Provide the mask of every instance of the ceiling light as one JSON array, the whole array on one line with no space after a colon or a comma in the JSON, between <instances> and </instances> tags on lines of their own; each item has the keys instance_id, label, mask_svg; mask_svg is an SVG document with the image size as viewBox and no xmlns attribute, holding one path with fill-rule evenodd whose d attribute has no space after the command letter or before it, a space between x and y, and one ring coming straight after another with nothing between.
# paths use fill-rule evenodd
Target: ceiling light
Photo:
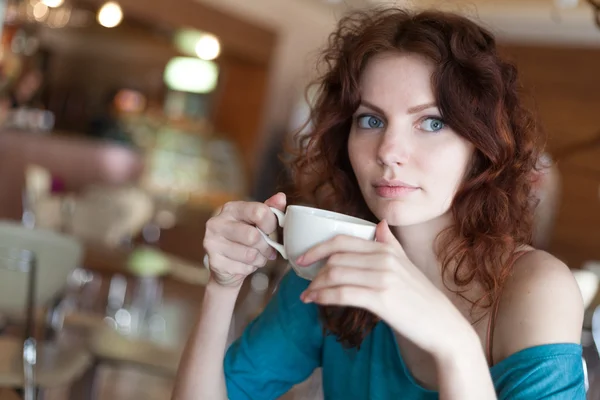
<instances>
[{"instance_id":1,"label":"ceiling light","mask_svg":"<svg viewBox=\"0 0 600 400\"><path fill-rule=\"evenodd\" d=\"M215 36L211 35L203 35L197 42L195 46L195 51L198 57L204 60L210 61L216 59L220 53L220 45L219 41Z\"/></svg>"},{"instance_id":2,"label":"ceiling light","mask_svg":"<svg viewBox=\"0 0 600 400\"><path fill-rule=\"evenodd\" d=\"M193 93L208 93L214 90L216 86L218 78L218 66L213 62L191 57L175 57L168 62L164 72L164 81L169 89L179 91Z\"/></svg>"},{"instance_id":3,"label":"ceiling light","mask_svg":"<svg viewBox=\"0 0 600 400\"><path fill-rule=\"evenodd\" d=\"M64 0L42 0L42 3L48 7L52 8L56 8L61 6L64 2Z\"/></svg>"},{"instance_id":4,"label":"ceiling light","mask_svg":"<svg viewBox=\"0 0 600 400\"><path fill-rule=\"evenodd\" d=\"M115 27L120 24L123 18L123 13L121 8L119 4L115 2L106 2L100 9L97 16L97 20L99 24L105 27L110 28Z\"/></svg>"},{"instance_id":5,"label":"ceiling light","mask_svg":"<svg viewBox=\"0 0 600 400\"><path fill-rule=\"evenodd\" d=\"M42 3L37 3L33 8L33 14L34 18L38 21L41 21L47 16L49 12L49 8L46 4Z\"/></svg>"}]
</instances>

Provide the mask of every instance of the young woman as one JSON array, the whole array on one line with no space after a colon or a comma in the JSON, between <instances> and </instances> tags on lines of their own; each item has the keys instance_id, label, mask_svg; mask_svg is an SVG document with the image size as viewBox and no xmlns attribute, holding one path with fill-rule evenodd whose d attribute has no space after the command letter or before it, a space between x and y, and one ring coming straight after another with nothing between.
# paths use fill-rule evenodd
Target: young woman
<instances>
[{"instance_id":1,"label":"young woman","mask_svg":"<svg viewBox=\"0 0 600 400\"><path fill-rule=\"evenodd\" d=\"M541 150L532 117L519 102L516 68L499 57L493 35L462 16L432 11L416 13L389 9L346 16L340 23L323 55L325 70L318 83L320 90L312 115L312 127L294 164L294 177L305 202L378 222L375 243L341 235L310 250L297 261L305 266L324 258L328 263L311 283L289 272L265 310L226 352L226 337L238 292L244 278L276 255L261 238L256 227L270 233L276 229L276 219L267 206L285 209L286 197L279 193L264 203L230 202L208 224L204 243L212 272L197 327L189 341L174 394L175 399L275 399L321 366L325 399L540 399L585 399L580 338L583 312L581 294L568 268L553 256L530 247L532 214L531 177Z\"/></svg>"}]
</instances>

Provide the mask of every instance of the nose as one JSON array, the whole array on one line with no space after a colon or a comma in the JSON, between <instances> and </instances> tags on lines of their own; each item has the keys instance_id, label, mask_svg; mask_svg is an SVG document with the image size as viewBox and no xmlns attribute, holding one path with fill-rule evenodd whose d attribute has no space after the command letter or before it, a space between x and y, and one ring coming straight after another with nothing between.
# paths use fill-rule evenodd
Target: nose
<instances>
[{"instance_id":1,"label":"nose","mask_svg":"<svg viewBox=\"0 0 600 400\"><path fill-rule=\"evenodd\" d=\"M413 150L413 145L409 134L399 132L388 129L381 137L377 153L378 161L381 165L389 166L406 164L409 160Z\"/></svg>"}]
</instances>

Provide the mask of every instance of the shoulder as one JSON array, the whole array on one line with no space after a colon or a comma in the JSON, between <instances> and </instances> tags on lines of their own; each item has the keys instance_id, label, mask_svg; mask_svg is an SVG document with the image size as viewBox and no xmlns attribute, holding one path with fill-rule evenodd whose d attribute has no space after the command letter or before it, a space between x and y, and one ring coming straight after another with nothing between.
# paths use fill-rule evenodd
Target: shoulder
<instances>
[{"instance_id":1,"label":"shoulder","mask_svg":"<svg viewBox=\"0 0 600 400\"><path fill-rule=\"evenodd\" d=\"M500 361L518 351L535 346L554 343L580 343L584 309L582 298L579 288L571 271L564 263L546 252L538 250L530 250L515 262L511 276L507 280L501 296L495 330L494 359Z\"/></svg>"}]
</instances>

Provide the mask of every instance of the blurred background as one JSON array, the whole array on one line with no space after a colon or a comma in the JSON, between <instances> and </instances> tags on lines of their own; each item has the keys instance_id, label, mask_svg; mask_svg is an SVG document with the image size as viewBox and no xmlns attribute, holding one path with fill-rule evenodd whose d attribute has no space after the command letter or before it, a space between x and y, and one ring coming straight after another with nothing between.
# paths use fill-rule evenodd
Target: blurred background
<instances>
[{"instance_id":1,"label":"blurred background","mask_svg":"<svg viewBox=\"0 0 600 400\"><path fill-rule=\"evenodd\" d=\"M177 363L199 307L208 275L202 264L204 223L218 207L231 199L263 201L278 190L289 188L288 172L278 158L284 140L307 119L304 87L316 75L315 58L338 19L350 9L386 4L459 11L496 32L503 53L519 66L527 102L539 115L539 123L549 136L544 162L551 161L535 183L540 202L536 217L535 244L568 263L579 282L587 309L583 340L591 399L600 398L599 363L594 336L600 337L600 313L595 316L600 265L600 42L600 2L596 0L477 0L466 1L264 0L2 0L0 10L0 400L17 398L76 399L169 399ZM238 302L230 336L231 341L262 308L287 266L278 260L248 279ZM318 398L318 376L295 389L286 398Z\"/></svg>"}]
</instances>

